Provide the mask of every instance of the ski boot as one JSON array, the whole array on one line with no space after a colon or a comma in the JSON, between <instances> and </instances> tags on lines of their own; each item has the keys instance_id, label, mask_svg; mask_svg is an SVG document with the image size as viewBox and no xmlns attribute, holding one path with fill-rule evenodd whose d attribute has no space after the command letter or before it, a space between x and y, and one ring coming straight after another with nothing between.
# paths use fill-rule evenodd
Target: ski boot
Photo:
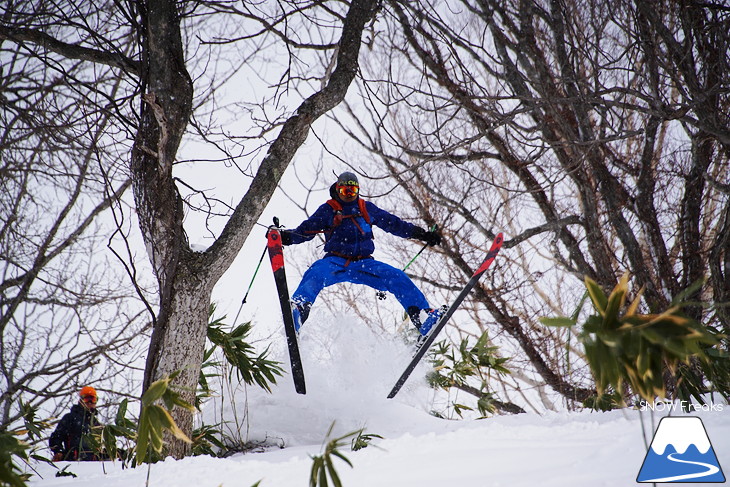
<instances>
[{"instance_id":1,"label":"ski boot","mask_svg":"<svg viewBox=\"0 0 730 487\"><path fill-rule=\"evenodd\" d=\"M447 306L443 305L442 307L425 310L428 314L426 318L423 322L419 330L422 336L426 337L432 328L438 321L447 309Z\"/></svg>"},{"instance_id":2,"label":"ski boot","mask_svg":"<svg viewBox=\"0 0 730 487\"><path fill-rule=\"evenodd\" d=\"M298 302L292 301L292 312L295 329L298 333L300 329L303 324L308 318L311 309L312 303L306 302L307 301Z\"/></svg>"},{"instance_id":3,"label":"ski boot","mask_svg":"<svg viewBox=\"0 0 730 487\"><path fill-rule=\"evenodd\" d=\"M439 308L434 308L420 309L413 307L409 308L408 313L414 326L418 329L421 337L425 337L443 314L447 308L446 306L442 306Z\"/></svg>"}]
</instances>

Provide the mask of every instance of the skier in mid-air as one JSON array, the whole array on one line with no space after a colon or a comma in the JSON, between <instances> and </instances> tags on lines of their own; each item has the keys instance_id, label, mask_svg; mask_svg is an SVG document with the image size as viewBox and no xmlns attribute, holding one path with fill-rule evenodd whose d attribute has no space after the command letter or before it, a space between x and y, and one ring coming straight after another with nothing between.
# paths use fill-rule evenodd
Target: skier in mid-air
<instances>
[{"instance_id":1,"label":"skier in mid-air","mask_svg":"<svg viewBox=\"0 0 730 487\"><path fill-rule=\"evenodd\" d=\"M432 246L440 244L442 237L435 231L429 231L407 222L379 208L371 202L360 199L358 177L350 172L343 172L330 188L331 199L320 206L311 217L292 230L281 230L281 242L285 245L297 244L311 240L318 234L325 234L325 256L312 264L303 276L301 282L292 296L294 322L297 331L307 319L311 308L321 290L337 283L348 282L363 284L378 290L392 293L407 312L414 325L424 337L442 314L442 309L432 308L423 294L403 271L373 258L374 245L372 225L376 226L396 236L421 240Z\"/></svg>"}]
</instances>

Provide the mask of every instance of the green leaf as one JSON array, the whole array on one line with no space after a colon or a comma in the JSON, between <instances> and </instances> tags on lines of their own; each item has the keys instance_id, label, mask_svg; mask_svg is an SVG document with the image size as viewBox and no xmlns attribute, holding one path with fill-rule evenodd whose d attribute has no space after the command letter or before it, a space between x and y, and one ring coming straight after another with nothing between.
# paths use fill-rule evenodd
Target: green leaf
<instances>
[{"instance_id":1,"label":"green leaf","mask_svg":"<svg viewBox=\"0 0 730 487\"><path fill-rule=\"evenodd\" d=\"M161 399L166 391L168 387L170 382L170 378L169 377L160 379L152 383L142 397L142 403L143 407L148 406Z\"/></svg>"},{"instance_id":2,"label":"green leaf","mask_svg":"<svg viewBox=\"0 0 730 487\"><path fill-rule=\"evenodd\" d=\"M696 281L687 288L674 297L671 304L674 305L679 305L684 304L687 299L696 294L704 285L706 280L704 278Z\"/></svg>"},{"instance_id":3,"label":"green leaf","mask_svg":"<svg viewBox=\"0 0 730 487\"><path fill-rule=\"evenodd\" d=\"M625 316L630 317L635 315L640 305L641 299L646 288L646 286L642 286L642 287L630 305L625 314Z\"/></svg>"},{"instance_id":4,"label":"green leaf","mask_svg":"<svg viewBox=\"0 0 730 487\"><path fill-rule=\"evenodd\" d=\"M538 319L543 325L551 327L572 327L576 325L576 321L574 319L566 317L556 317L552 318L548 317L542 317Z\"/></svg>"},{"instance_id":5,"label":"green leaf","mask_svg":"<svg viewBox=\"0 0 730 487\"><path fill-rule=\"evenodd\" d=\"M195 412L196 408L191 404L186 401L177 393L173 391L168 391L168 394L164 395L169 399L165 403L169 404L168 409L171 410L173 406L180 407L187 410L191 412Z\"/></svg>"},{"instance_id":6,"label":"green leaf","mask_svg":"<svg viewBox=\"0 0 730 487\"><path fill-rule=\"evenodd\" d=\"M609 329L617 329L620 325L620 310L625 302L626 290L618 285L609 296L604 313L603 314L605 327Z\"/></svg>"},{"instance_id":7,"label":"green leaf","mask_svg":"<svg viewBox=\"0 0 730 487\"><path fill-rule=\"evenodd\" d=\"M107 426L102 429L102 445L111 459L116 459L117 455L116 437L111 427Z\"/></svg>"},{"instance_id":8,"label":"green leaf","mask_svg":"<svg viewBox=\"0 0 730 487\"><path fill-rule=\"evenodd\" d=\"M353 466L349 459L343 455L343 454L336 450L334 450L333 452L332 450L332 455L334 455L339 458L345 462L351 467L353 467Z\"/></svg>"},{"instance_id":9,"label":"green leaf","mask_svg":"<svg viewBox=\"0 0 730 487\"><path fill-rule=\"evenodd\" d=\"M128 407L128 401L125 397L121 402L118 408L115 419L115 425L121 425L125 423L125 419Z\"/></svg>"},{"instance_id":10,"label":"green leaf","mask_svg":"<svg viewBox=\"0 0 730 487\"><path fill-rule=\"evenodd\" d=\"M318 474L321 467L321 463L322 459L318 456L314 456L316 457L312 457L313 463L312 468L310 474L310 481L309 483L310 487L316 487L317 485Z\"/></svg>"},{"instance_id":11,"label":"green leaf","mask_svg":"<svg viewBox=\"0 0 730 487\"><path fill-rule=\"evenodd\" d=\"M138 464L142 464L147 456L149 444L149 432L150 424L146 417L147 416L144 411L141 414L139 423L135 458L137 463Z\"/></svg>"},{"instance_id":12,"label":"green leaf","mask_svg":"<svg viewBox=\"0 0 730 487\"><path fill-rule=\"evenodd\" d=\"M607 305L607 299L605 295L601 289L595 281L588 277L585 277L585 284L592 302L596 310L603 316Z\"/></svg>"},{"instance_id":13,"label":"green leaf","mask_svg":"<svg viewBox=\"0 0 730 487\"><path fill-rule=\"evenodd\" d=\"M327 470L332 481L335 487L342 487L342 484L336 470L331 462L327 462L326 464Z\"/></svg>"},{"instance_id":14,"label":"green leaf","mask_svg":"<svg viewBox=\"0 0 730 487\"><path fill-rule=\"evenodd\" d=\"M595 315L590 315L587 319L583 326L584 333L591 333L598 334L602 332L604 323L602 317Z\"/></svg>"}]
</instances>

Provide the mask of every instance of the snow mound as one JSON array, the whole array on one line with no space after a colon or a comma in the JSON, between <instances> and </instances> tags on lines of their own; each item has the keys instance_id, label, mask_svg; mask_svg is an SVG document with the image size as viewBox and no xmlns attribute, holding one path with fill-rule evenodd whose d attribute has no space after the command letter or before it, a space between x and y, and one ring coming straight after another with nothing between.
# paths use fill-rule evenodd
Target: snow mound
<instances>
[{"instance_id":1,"label":"snow mound","mask_svg":"<svg viewBox=\"0 0 730 487\"><path fill-rule=\"evenodd\" d=\"M299 344L307 386L307 395L300 395L295 392L290 373L286 341L283 331L275 338L270 357L281 362L286 374L278 379L270 394L258 388L241 386L230 394L234 398L223 404L222 411L230 432L247 442L275 444L282 446L306 445L322 442L333 423L332 436L339 436L363 429L368 433L391 436L409 432L431 431L445 422L429 415L428 411L433 398L433 393L424 380L429 365L423 363L413 374L406 385L395 399L386 399L388 393L412 356L412 347L393 334L379 334L368 328L357 318L345 315L325 316L315 311L301 330ZM215 423L215 414L205 411L205 423ZM220 404L216 403L213 409L220 411Z\"/></svg>"}]
</instances>

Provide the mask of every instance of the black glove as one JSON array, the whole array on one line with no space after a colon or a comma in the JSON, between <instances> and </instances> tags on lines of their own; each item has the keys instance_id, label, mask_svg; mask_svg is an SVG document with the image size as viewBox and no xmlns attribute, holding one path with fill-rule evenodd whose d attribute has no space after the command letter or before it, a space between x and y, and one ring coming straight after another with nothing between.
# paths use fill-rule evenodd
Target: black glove
<instances>
[{"instance_id":1,"label":"black glove","mask_svg":"<svg viewBox=\"0 0 730 487\"><path fill-rule=\"evenodd\" d=\"M287 246L292 244L292 231L290 230L280 230L281 239L282 245Z\"/></svg>"},{"instance_id":2,"label":"black glove","mask_svg":"<svg viewBox=\"0 0 730 487\"><path fill-rule=\"evenodd\" d=\"M435 231L427 231L420 227L416 227L412 233L412 237L421 240L425 242L430 246L440 245L441 241L441 236Z\"/></svg>"}]
</instances>

